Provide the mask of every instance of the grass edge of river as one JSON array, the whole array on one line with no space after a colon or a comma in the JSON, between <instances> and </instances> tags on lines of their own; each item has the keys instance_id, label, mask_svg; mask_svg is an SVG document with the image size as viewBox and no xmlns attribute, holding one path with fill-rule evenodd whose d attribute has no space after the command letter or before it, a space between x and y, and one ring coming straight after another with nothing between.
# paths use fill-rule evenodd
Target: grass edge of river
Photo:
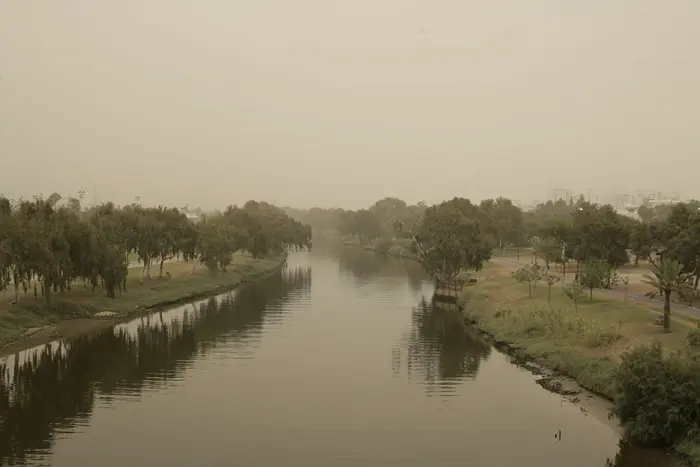
<instances>
[{"instance_id":1,"label":"grass edge of river","mask_svg":"<svg viewBox=\"0 0 700 467\"><path fill-rule=\"evenodd\" d=\"M612 405L615 397L615 375L619 366L618 362L601 352L589 354L582 352L580 346L568 345L560 340L536 334L526 334L517 327L510 326L507 322L508 304L514 300L511 296L505 300L495 299L489 292L498 292L507 288L502 286L486 290L482 288L491 277L488 269L480 274L479 286L465 288L459 298L458 303L467 324L493 343L495 347L513 357L516 363L532 362L565 377L570 379L583 389L604 399ZM700 440L686 439L678 444L669 448L669 452L688 462L692 467L700 467ZM531 307L547 307L546 286L541 289L541 295L532 299ZM616 305L615 300L603 299L601 303ZM521 287L513 281L512 288Z\"/></svg>"},{"instance_id":2,"label":"grass edge of river","mask_svg":"<svg viewBox=\"0 0 700 467\"><path fill-rule=\"evenodd\" d=\"M570 380L582 389L599 397L612 404L614 400L614 376L618 368L618 363L605 355L589 355L582 353L574 346L562 346L560 342L540 336L535 337L515 332L500 324L498 306L504 303L498 300L489 300L489 294L474 292L475 288L468 287L463 290L458 303L465 319L466 324L478 332L498 349L514 358L516 363L524 363L531 362ZM417 260L416 256L406 253L406 246L398 242L386 242L382 244L360 245L350 242L343 242L344 247L361 247L365 250L386 255ZM694 467L700 467L700 440L687 439L669 449L671 453L687 461ZM490 278L490 271L488 267L478 275L480 285ZM604 298L597 301L612 307L621 306L621 302ZM547 306L546 294L534 298L536 304ZM517 288L521 286L512 280L511 288ZM557 392L552 388L544 386L548 391ZM533 371L526 363L523 368ZM488 308L491 313L482 313Z\"/></svg>"},{"instance_id":3,"label":"grass edge of river","mask_svg":"<svg viewBox=\"0 0 700 467\"><path fill-rule=\"evenodd\" d=\"M16 352L62 338L70 338L104 329L146 313L226 292L279 271L287 260L283 257L257 259L242 256L233 262L226 272L212 273L203 269L199 274L192 273L193 265L186 263L167 263L163 271L171 274L169 278L155 278L138 285L139 267L130 272L130 287L135 289L134 293L125 292L123 296L110 299L99 294L87 296L55 293L52 305L48 306L40 299L23 297L23 300L0 313L0 358ZM100 311L112 311L117 313L117 319L96 319L91 316Z\"/></svg>"}]
</instances>

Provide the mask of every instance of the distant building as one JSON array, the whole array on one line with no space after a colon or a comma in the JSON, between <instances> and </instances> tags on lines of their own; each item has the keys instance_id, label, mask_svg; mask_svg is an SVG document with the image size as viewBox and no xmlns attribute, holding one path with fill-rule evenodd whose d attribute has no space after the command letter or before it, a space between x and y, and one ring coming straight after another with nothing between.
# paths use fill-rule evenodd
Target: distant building
<instances>
[{"instance_id":1,"label":"distant building","mask_svg":"<svg viewBox=\"0 0 700 467\"><path fill-rule=\"evenodd\" d=\"M570 201L574 201L574 194L573 190L561 188L557 188L550 191L548 198L549 201L555 202L561 199L568 202Z\"/></svg>"}]
</instances>

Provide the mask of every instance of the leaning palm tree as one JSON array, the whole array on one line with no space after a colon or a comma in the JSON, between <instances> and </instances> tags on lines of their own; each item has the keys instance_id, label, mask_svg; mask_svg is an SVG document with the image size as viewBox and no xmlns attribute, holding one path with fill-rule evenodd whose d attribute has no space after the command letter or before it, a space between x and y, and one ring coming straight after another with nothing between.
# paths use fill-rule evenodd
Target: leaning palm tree
<instances>
[{"instance_id":1,"label":"leaning palm tree","mask_svg":"<svg viewBox=\"0 0 700 467\"><path fill-rule=\"evenodd\" d=\"M663 324L665 332L670 332L670 324L671 305L670 298L672 292L678 292L683 290L689 286L688 281L691 275L683 273L683 265L677 261L664 258L660 263L652 263L651 268L652 274L644 274L644 282L654 287L662 292L664 296Z\"/></svg>"}]
</instances>

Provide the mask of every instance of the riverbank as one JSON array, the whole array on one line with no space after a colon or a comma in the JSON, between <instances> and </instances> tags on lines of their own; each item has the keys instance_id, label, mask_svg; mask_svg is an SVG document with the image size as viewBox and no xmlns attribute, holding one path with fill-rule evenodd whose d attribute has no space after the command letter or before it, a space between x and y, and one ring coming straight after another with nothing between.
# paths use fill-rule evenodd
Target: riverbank
<instances>
[{"instance_id":1,"label":"riverbank","mask_svg":"<svg viewBox=\"0 0 700 467\"><path fill-rule=\"evenodd\" d=\"M152 278L139 283L142 267L130 268L125 293L113 299L107 298L101 288L93 295L89 289L80 284L74 284L72 290L53 294L51 306L46 305L42 296L35 298L33 293L21 296L19 304L10 304L14 297L12 291L0 292L0 357L28 347L39 345L58 338L67 338L107 328L124 319L129 319L138 314L173 305L181 302L221 293L276 271L284 264L284 258L256 259L246 254L235 254L227 272L213 273L199 264L176 262L164 264L163 277L158 277L158 269L153 267Z\"/></svg>"},{"instance_id":2,"label":"riverbank","mask_svg":"<svg viewBox=\"0 0 700 467\"><path fill-rule=\"evenodd\" d=\"M665 333L656 322L661 313L654 306L635 302L628 303L595 293L592 301L583 300L577 306L565 295L561 284L553 285L549 301L547 284L539 283L529 299L527 285L518 284L510 275L511 269L492 262L489 266L476 275L478 282L462 291L459 304L463 305L465 318L471 325L491 338L497 346L507 351L517 359L529 360L570 378L583 388L612 402L615 392L615 377L622 354L635 347L657 341L668 351L681 350L688 332L698 324L687 317L673 317L672 333ZM689 457L693 465L700 465L700 452L696 441L686 441L679 446L678 451Z\"/></svg>"}]
</instances>

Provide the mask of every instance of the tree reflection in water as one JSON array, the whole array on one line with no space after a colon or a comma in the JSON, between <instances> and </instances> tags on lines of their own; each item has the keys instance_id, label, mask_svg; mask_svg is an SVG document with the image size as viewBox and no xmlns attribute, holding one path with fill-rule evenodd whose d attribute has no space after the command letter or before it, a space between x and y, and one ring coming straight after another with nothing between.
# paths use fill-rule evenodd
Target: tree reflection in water
<instances>
[{"instance_id":1,"label":"tree reflection in water","mask_svg":"<svg viewBox=\"0 0 700 467\"><path fill-rule=\"evenodd\" d=\"M608 459L604 467L662 467L675 466L680 467L686 465L680 459L672 460L663 451L656 449L647 449L636 445L625 439L621 439L618 444L619 449L614 459Z\"/></svg>"},{"instance_id":2,"label":"tree reflection in water","mask_svg":"<svg viewBox=\"0 0 700 467\"><path fill-rule=\"evenodd\" d=\"M159 388L183 372L195 355L206 353L217 340L223 338L245 341L260 333L268 314L268 307L287 298L290 291L297 289L307 294L311 285L311 269L286 269L280 274L243 287L235 293L209 299L200 304L198 312L189 306L190 310L165 320L163 314L146 316L134 330L121 326L90 336L79 337L66 343L49 344L27 355L16 354L0 364L0 465L21 463L29 454L47 452L51 447L55 433L88 421L95 402L96 394L107 395L123 392L138 394L141 390Z\"/></svg>"},{"instance_id":3,"label":"tree reflection in water","mask_svg":"<svg viewBox=\"0 0 700 467\"><path fill-rule=\"evenodd\" d=\"M358 285L366 285L378 280L386 281L393 280L403 285L407 281L412 290L421 291L423 284L428 278L419 262L411 259L396 257L364 250L359 247L344 247L336 253L339 259L339 270L350 272Z\"/></svg>"},{"instance_id":4,"label":"tree reflection in water","mask_svg":"<svg viewBox=\"0 0 700 467\"><path fill-rule=\"evenodd\" d=\"M435 394L448 395L455 392L458 384L466 379L476 377L482 360L489 358L491 346L472 332L465 326L461 312L434 307L423 298L412 311L412 328L401 344L394 349L394 371L401 373L404 359L408 377L411 381L416 372L420 375L429 395Z\"/></svg>"}]
</instances>

